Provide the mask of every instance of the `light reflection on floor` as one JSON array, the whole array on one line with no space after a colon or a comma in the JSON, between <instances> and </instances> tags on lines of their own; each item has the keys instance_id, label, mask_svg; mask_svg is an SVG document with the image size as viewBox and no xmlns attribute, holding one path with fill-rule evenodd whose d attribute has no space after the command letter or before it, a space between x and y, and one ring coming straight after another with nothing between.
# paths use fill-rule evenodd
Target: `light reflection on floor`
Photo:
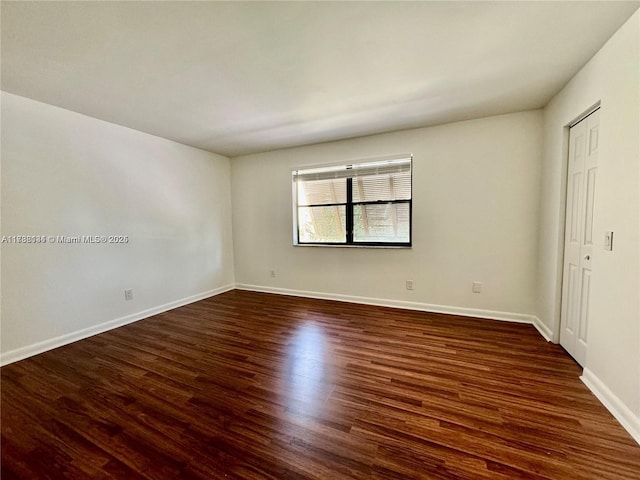
<instances>
[{"instance_id":1,"label":"light reflection on floor","mask_svg":"<svg viewBox=\"0 0 640 480\"><path fill-rule=\"evenodd\" d=\"M285 366L285 385L287 400L287 409L303 415L313 416L321 406L330 392L325 381L325 376L329 360L328 356L329 352L328 343L322 328L314 323L308 322L299 327L293 334L287 354Z\"/></svg>"}]
</instances>

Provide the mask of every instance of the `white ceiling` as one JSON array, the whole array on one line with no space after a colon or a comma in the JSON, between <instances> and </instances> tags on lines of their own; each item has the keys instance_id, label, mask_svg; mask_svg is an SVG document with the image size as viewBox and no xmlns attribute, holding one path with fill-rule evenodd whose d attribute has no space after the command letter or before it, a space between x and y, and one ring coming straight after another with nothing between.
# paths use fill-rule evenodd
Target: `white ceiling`
<instances>
[{"instance_id":1,"label":"white ceiling","mask_svg":"<svg viewBox=\"0 0 640 480\"><path fill-rule=\"evenodd\" d=\"M638 2L595 1L479 2L1 2L2 90L14 93L221 154L231 156L542 107L573 76L639 6Z\"/></svg>"}]
</instances>

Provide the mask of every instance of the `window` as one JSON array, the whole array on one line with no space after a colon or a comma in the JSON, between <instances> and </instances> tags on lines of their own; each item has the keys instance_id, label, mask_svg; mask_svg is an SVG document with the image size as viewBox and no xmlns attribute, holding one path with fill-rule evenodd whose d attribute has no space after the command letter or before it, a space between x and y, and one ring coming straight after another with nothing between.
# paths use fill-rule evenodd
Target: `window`
<instances>
[{"instance_id":1,"label":"window","mask_svg":"<svg viewBox=\"0 0 640 480\"><path fill-rule=\"evenodd\" d=\"M404 247L411 246L412 178L412 155L405 155L389 159L326 167L301 169L293 171L294 213L294 244L303 245L395 246Z\"/></svg>"}]
</instances>

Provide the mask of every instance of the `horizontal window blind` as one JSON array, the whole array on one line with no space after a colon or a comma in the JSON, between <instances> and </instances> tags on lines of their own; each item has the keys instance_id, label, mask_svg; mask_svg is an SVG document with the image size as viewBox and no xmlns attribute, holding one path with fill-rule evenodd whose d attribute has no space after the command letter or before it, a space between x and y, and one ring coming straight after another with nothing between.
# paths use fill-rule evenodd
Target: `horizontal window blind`
<instances>
[{"instance_id":1,"label":"horizontal window blind","mask_svg":"<svg viewBox=\"0 0 640 480\"><path fill-rule=\"evenodd\" d=\"M412 155L400 155L392 158L323 167L314 167L294 170L292 174L294 189L294 243L299 244L374 246L411 246Z\"/></svg>"},{"instance_id":2,"label":"horizontal window blind","mask_svg":"<svg viewBox=\"0 0 640 480\"><path fill-rule=\"evenodd\" d=\"M396 158L385 160L370 162L366 162L334 166L294 170L292 173L294 181L305 181L337 179L363 177L367 176L410 172L411 168L411 156L404 158Z\"/></svg>"}]
</instances>

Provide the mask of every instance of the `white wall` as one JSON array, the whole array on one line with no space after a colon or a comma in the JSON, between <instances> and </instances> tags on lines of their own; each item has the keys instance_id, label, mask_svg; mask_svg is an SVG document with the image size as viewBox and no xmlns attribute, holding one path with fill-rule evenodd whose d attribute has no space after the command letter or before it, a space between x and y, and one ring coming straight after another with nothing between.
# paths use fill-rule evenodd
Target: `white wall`
<instances>
[{"instance_id":1,"label":"white wall","mask_svg":"<svg viewBox=\"0 0 640 480\"><path fill-rule=\"evenodd\" d=\"M390 304L431 308L441 306L447 311L461 311L460 306L476 314L506 312L509 319L534 313L538 206L542 119L542 111L532 111L457 123L239 157L232 159L232 197L236 280L241 286L276 291L293 291L383 300ZM298 166L355 160L407 152L414 153L413 249L370 249L292 246L291 168ZM473 294L471 288L474 281L484 282L482 294ZM414 280L414 291L406 291L406 279ZM278 276L271 278L268 271L274 267Z\"/></svg>"},{"instance_id":2,"label":"white wall","mask_svg":"<svg viewBox=\"0 0 640 480\"><path fill-rule=\"evenodd\" d=\"M2 361L10 361L107 328L143 317L177 304L211 294L234 283L232 246L229 159L62 109L2 92L2 235L129 235L130 243L122 245L60 244L24 245L2 244ZM123 289L133 289L134 301L124 301Z\"/></svg>"},{"instance_id":3,"label":"white wall","mask_svg":"<svg viewBox=\"0 0 640 480\"><path fill-rule=\"evenodd\" d=\"M592 388L599 386L598 395L619 411L618 415L626 418L628 428L635 429L636 438L640 441L640 218L640 13L636 12L577 75L552 100L544 110L544 150L542 170L542 189L540 215L538 317L555 333L559 332L566 173L566 125L595 103L601 100L598 181L596 193L595 229L597 242L593 257L593 275L585 378ZM605 230L614 230L614 250L610 253L603 250Z\"/></svg>"}]
</instances>

